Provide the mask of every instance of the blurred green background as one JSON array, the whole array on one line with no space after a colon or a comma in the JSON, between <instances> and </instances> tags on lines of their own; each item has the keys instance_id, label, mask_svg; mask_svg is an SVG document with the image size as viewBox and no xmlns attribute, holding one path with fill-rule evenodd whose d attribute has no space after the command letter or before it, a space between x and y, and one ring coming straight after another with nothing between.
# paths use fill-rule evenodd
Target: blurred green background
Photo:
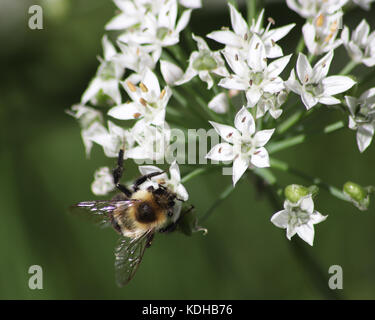
<instances>
[{"instance_id":1,"label":"blurred green background","mask_svg":"<svg viewBox=\"0 0 375 320\"><path fill-rule=\"evenodd\" d=\"M0 298L7 299L312 299L338 298L375 299L375 215L373 202L368 212L360 212L351 204L338 201L322 190L315 203L317 210L330 217L317 227L314 247L310 247L295 236L291 242L286 239L284 231L273 226L269 220L274 210L265 197L258 194L252 184L245 180L236 187L236 191L203 223L210 230L205 238L199 234L187 238L181 234L160 235L146 254L137 275L127 287L119 289L114 282L113 251L118 236L111 229L100 229L67 213L67 207L77 202L97 198L89 191L94 172L100 166L113 166L113 160L105 158L100 148L95 146L90 160L85 158L79 127L74 119L65 114L65 110L77 102L97 68L97 55L101 54L101 38L104 32L104 25L113 15L115 7L110 0L48 0L42 1L0 0L0 102L1 140L0 163L1 180L0 261ZM347 129L280 153L277 157L306 172L340 187L348 179L364 185L375 184L375 144L362 155L357 149L354 132ZM212 174L186 183L191 199L199 213L204 213L230 182L230 178ZM207 1L204 9L194 11L190 28L200 36L230 23L224 1ZM266 16L272 16L279 26L295 21L300 24L281 43L285 53L293 52L300 35L301 19L282 2L267 2ZM42 2L44 10L44 30L30 30L27 26L29 5ZM341 265L344 272L344 289L338 292L328 290L328 270L331 265ZM44 290L29 290L28 285L30 265L41 265L44 273ZM365 16L374 29L374 8L370 13L356 8L345 19L345 25L356 26ZM323 107L315 121L327 123L345 118L341 112ZM345 51L341 48L336 52L333 71L337 70L348 60ZM304 182L276 171L282 185ZM128 178L137 177L136 167L129 162ZM356 73L370 72L369 68L357 68Z\"/></svg>"}]
</instances>

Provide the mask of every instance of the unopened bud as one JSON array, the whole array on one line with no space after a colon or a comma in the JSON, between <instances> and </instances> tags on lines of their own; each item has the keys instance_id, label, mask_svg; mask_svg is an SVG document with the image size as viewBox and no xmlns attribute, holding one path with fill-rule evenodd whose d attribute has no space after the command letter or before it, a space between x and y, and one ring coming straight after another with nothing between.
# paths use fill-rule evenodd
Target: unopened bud
<instances>
[{"instance_id":1,"label":"unopened bud","mask_svg":"<svg viewBox=\"0 0 375 320\"><path fill-rule=\"evenodd\" d=\"M285 188L284 193L285 197L290 201L294 203L297 203L300 199L301 198L306 196L311 193L308 188L305 187L301 185L293 184L291 185L289 185Z\"/></svg>"}]
</instances>

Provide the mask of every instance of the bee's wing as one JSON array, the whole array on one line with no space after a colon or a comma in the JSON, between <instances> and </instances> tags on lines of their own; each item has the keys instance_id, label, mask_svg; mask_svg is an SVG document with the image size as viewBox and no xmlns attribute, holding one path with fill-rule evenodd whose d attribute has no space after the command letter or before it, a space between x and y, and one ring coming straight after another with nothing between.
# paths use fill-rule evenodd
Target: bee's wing
<instances>
[{"instance_id":1,"label":"bee's wing","mask_svg":"<svg viewBox=\"0 0 375 320\"><path fill-rule=\"evenodd\" d=\"M138 237L133 239L125 238L121 238L118 245L115 250L115 264L116 282L120 287L124 286L132 279L136 272L143 257L146 248L149 246L154 234L154 229L150 229Z\"/></svg>"},{"instance_id":2,"label":"bee's wing","mask_svg":"<svg viewBox=\"0 0 375 320\"><path fill-rule=\"evenodd\" d=\"M76 215L82 216L92 221L92 222L101 226L106 226L110 224L111 220L111 215L114 210L120 206L125 207L125 208L133 205L134 201L130 200L123 200L119 201L113 200L108 201L89 201L81 202L77 204L70 207L71 212Z\"/></svg>"}]
</instances>

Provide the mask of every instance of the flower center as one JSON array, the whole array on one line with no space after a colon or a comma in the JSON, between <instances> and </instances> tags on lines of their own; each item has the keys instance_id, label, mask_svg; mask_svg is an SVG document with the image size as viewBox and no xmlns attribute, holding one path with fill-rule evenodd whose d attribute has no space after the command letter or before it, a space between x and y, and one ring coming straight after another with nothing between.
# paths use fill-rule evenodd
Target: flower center
<instances>
[{"instance_id":1,"label":"flower center","mask_svg":"<svg viewBox=\"0 0 375 320\"><path fill-rule=\"evenodd\" d=\"M306 91L310 93L314 96L318 96L324 92L322 85L319 83L313 83L305 85L305 87Z\"/></svg>"},{"instance_id":2,"label":"flower center","mask_svg":"<svg viewBox=\"0 0 375 320\"><path fill-rule=\"evenodd\" d=\"M169 31L170 30L166 27L159 27L157 30L156 35L159 40L164 40L167 35Z\"/></svg>"},{"instance_id":3,"label":"flower center","mask_svg":"<svg viewBox=\"0 0 375 320\"><path fill-rule=\"evenodd\" d=\"M259 85L262 83L263 79L263 73L261 72L251 73L251 78L252 84Z\"/></svg>"},{"instance_id":4,"label":"flower center","mask_svg":"<svg viewBox=\"0 0 375 320\"><path fill-rule=\"evenodd\" d=\"M212 70L217 68L217 64L214 58L211 57L209 53L204 52L198 56L194 61L193 63L193 67L194 69L199 71L204 70Z\"/></svg>"},{"instance_id":5,"label":"flower center","mask_svg":"<svg viewBox=\"0 0 375 320\"><path fill-rule=\"evenodd\" d=\"M289 224L291 224L295 226L300 226L307 223L310 219L310 214L307 212L300 209L302 208L298 207L293 207L290 212L289 215Z\"/></svg>"}]
</instances>

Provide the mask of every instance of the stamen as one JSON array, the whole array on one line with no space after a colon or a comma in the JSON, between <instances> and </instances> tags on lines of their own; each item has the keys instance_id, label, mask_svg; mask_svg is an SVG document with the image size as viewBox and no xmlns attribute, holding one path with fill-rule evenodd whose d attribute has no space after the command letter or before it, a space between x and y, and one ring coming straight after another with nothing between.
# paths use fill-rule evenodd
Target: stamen
<instances>
[{"instance_id":1,"label":"stamen","mask_svg":"<svg viewBox=\"0 0 375 320\"><path fill-rule=\"evenodd\" d=\"M146 85L141 82L139 85L139 86L143 92L148 92L148 89Z\"/></svg>"},{"instance_id":2,"label":"stamen","mask_svg":"<svg viewBox=\"0 0 375 320\"><path fill-rule=\"evenodd\" d=\"M167 90L163 89L160 94L160 97L159 98L161 99L165 96L166 92L166 91Z\"/></svg>"},{"instance_id":3,"label":"stamen","mask_svg":"<svg viewBox=\"0 0 375 320\"><path fill-rule=\"evenodd\" d=\"M147 101L145 99L141 98L140 97L139 101L142 105L146 107L147 105Z\"/></svg>"},{"instance_id":4,"label":"stamen","mask_svg":"<svg viewBox=\"0 0 375 320\"><path fill-rule=\"evenodd\" d=\"M132 82L131 81L127 81L126 83L128 87L132 92L136 92L136 88Z\"/></svg>"},{"instance_id":5,"label":"stamen","mask_svg":"<svg viewBox=\"0 0 375 320\"><path fill-rule=\"evenodd\" d=\"M136 120L138 118L142 115L139 113L134 113L133 116Z\"/></svg>"},{"instance_id":6,"label":"stamen","mask_svg":"<svg viewBox=\"0 0 375 320\"><path fill-rule=\"evenodd\" d=\"M323 25L324 21L324 15L322 14L320 14L317 19L316 21L316 25L317 27L321 27Z\"/></svg>"}]
</instances>

